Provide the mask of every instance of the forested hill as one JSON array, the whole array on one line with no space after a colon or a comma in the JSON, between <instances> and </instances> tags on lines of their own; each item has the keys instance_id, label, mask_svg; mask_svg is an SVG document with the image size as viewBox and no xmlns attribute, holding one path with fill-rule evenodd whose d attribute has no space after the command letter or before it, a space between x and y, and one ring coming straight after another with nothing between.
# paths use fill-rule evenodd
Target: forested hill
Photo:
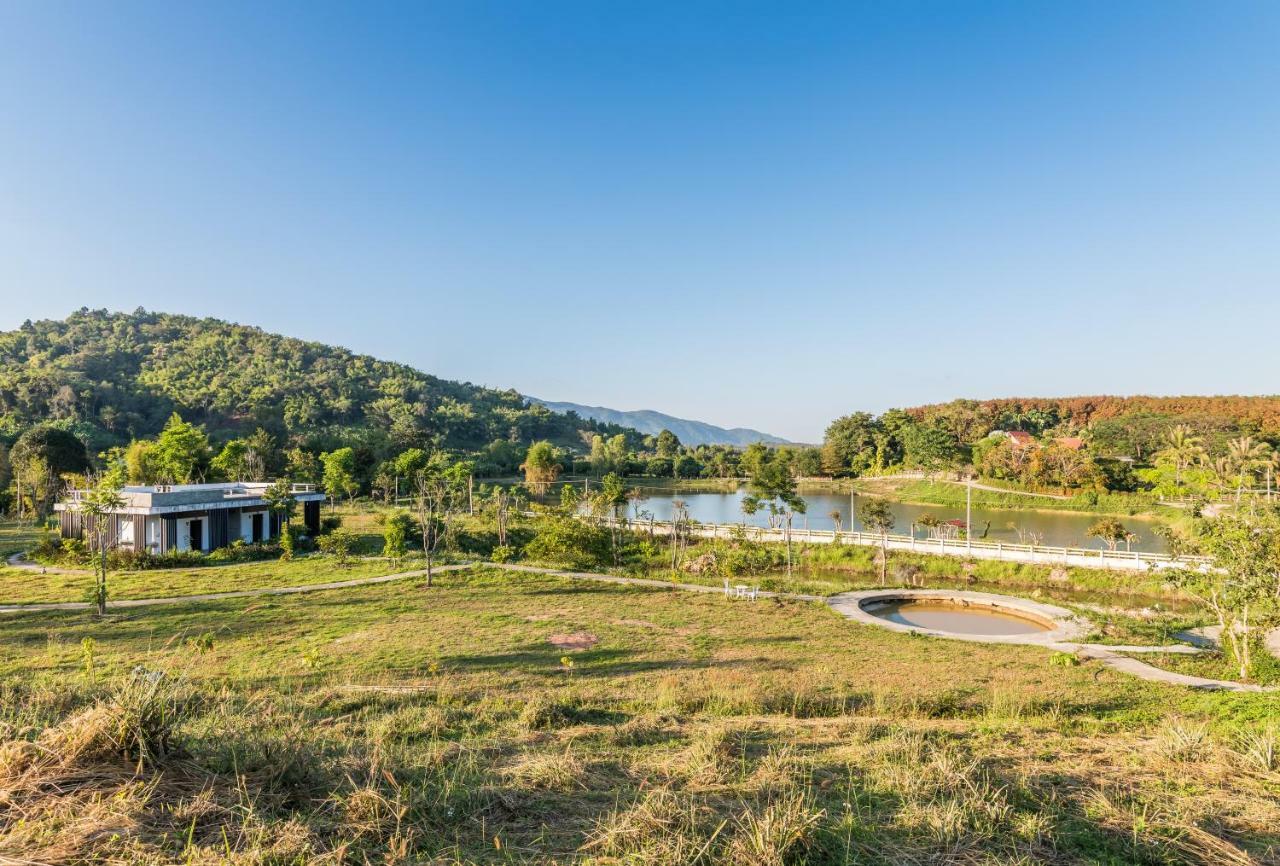
<instances>
[{"instance_id":1,"label":"forested hill","mask_svg":"<svg viewBox=\"0 0 1280 866\"><path fill-rule=\"evenodd\" d=\"M941 421L965 438L962 428L997 428L1026 430L1034 433L1061 426L1082 430L1103 423L1139 422L1143 419L1176 421L1207 429L1223 428L1243 433L1273 437L1280 435L1280 396L1083 396L1059 398L1005 398L986 400L960 400L906 409L907 414L921 421Z\"/></svg>"},{"instance_id":2,"label":"forested hill","mask_svg":"<svg viewBox=\"0 0 1280 866\"><path fill-rule=\"evenodd\" d=\"M620 429L532 405L513 390L501 391L438 378L405 365L383 361L333 346L295 339L220 320L142 311L126 314L82 309L62 321L26 322L17 330L0 333L0 441L11 440L31 425L52 421L78 434L94 450L157 434L174 411L221 439L265 429L281 443L302 444L316 449L350 445L397 449L430 445L476 451L496 441L527 443L540 438L581 448L584 430L616 434Z\"/></svg>"}]
</instances>

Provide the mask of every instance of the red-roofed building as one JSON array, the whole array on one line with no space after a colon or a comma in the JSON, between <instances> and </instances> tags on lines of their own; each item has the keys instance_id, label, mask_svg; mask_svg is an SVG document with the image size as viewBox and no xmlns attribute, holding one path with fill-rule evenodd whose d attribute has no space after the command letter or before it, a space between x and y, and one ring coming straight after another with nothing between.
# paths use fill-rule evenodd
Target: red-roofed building
<instances>
[{"instance_id":1,"label":"red-roofed building","mask_svg":"<svg viewBox=\"0 0 1280 866\"><path fill-rule=\"evenodd\" d=\"M1054 441L1060 446L1069 450L1078 451L1082 449L1085 445L1084 440L1078 437L1057 437Z\"/></svg>"},{"instance_id":2,"label":"red-roofed building","mask_svg":"<svg viewBox=\"0 0 1280 866\"><path fill-rule=\"evenodd\" d=\"M1019 448L1031 447L1036 444L1035 438L1030 434L1024 431L1006 431L1006 435L1012 443L1014 447Z\"/></svg>"}]
</instances>

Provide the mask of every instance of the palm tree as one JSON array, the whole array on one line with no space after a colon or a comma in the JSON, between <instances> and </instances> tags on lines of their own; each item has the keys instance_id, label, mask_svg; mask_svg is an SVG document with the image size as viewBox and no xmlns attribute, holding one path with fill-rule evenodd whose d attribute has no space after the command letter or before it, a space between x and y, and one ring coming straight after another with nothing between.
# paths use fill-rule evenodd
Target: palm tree
<instances>
[{"instance_id":1,"label":"palm tree","mask_svg":"<svg viewBox=\"0 0 1280 866\"><path fill-rule=\"evenodd\" d=\"M1246 474L1252 479L1255 472L1267 462L1270 456L1270 446L1264 442L1255 442L1251 436L1243 436L1228 443L1228 458L1237 480L1236 491L1236 503L1240 501Z\"/></svg>"},{"instance_id":2,"label":"palm tree","mask_svg":"<svg viewBox=\"0 0 1280 866\"><path fill-rule=\"evenodd\" d=\"M1202 455L1199 460L1201 467L1213 477L1213 484L1218 490L1220 495L1224 495L1228 485L1228 481L1233 472L1232 463L1229 457L1223 456L1211 458L1207 453Z\"/></svg>"},{"instance_id":3,"label":"palm tree","mask_svg":"<svg viewBox=\"0 0 1280 866\"><path fill-rule=\"evenodd\" d=\"M1167 432L1165 438L1166 447L1155 456L1157 460L1165 460L1175 467L1175 486L1180 488L1182 472L1205 454L1201 438L1195 435L1191 427L1185 424L1177 424Z\"/></svg>"}]
</instances>

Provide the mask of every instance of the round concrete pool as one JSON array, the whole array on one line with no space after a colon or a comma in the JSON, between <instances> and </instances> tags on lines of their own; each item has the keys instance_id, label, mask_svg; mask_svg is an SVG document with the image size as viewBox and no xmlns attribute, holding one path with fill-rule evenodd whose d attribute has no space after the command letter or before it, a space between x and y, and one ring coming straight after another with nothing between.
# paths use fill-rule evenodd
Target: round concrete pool
<instances>
[{"instance_id":1,"label":"round concrete pool","mask_svg":"<svg viewBox=\"0 0 1280 866\"><path fill-rule=\"evenodd\" d=\"M827 601L834 609L853 620L899 632L911 632L963 640L1030 644L1050 646L1081 639L1091 629L1090 624L1067 609L1027 599L972 591L902 588L850 592L831 597Z\"/></svg>"},{"instance_id":2,"label":"round concrete pool","mask_svg":"<svg viewBox=\"0 0 1280 866\"><path fill-rule=\"evenodd\" d=\"M989 636L1034 634L1051 631L1053 624L999 607L966 604L944 599L933 600L894 599L864 604L863 609L871 615L891 622L938 632Z\"/></svg>"}]
</instances>

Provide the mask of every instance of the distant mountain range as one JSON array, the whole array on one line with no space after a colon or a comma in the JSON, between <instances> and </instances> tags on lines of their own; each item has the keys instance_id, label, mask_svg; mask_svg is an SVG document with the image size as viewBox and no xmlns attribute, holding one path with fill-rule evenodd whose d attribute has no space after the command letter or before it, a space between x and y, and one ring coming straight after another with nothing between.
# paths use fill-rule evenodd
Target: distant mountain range
<instances>
[{"instance_id":1,"label":"distant mountain range","mask_svg":"<svg viewBox=\"0 0 1280 866\"><path fill-rule=\"evenodd\" d=\"M682 444L691 446L720 444L725 445L744 446L757 442L776 445L791 444L788 440L750 428L725 428L699 421L679 418L652 410L623 411L603 407L544 400L526 395L526 399L558 413L575 413L583 419L629 427L648 435L655 435L666 429L675 434Z\"/></svg>"}]
</instances>

